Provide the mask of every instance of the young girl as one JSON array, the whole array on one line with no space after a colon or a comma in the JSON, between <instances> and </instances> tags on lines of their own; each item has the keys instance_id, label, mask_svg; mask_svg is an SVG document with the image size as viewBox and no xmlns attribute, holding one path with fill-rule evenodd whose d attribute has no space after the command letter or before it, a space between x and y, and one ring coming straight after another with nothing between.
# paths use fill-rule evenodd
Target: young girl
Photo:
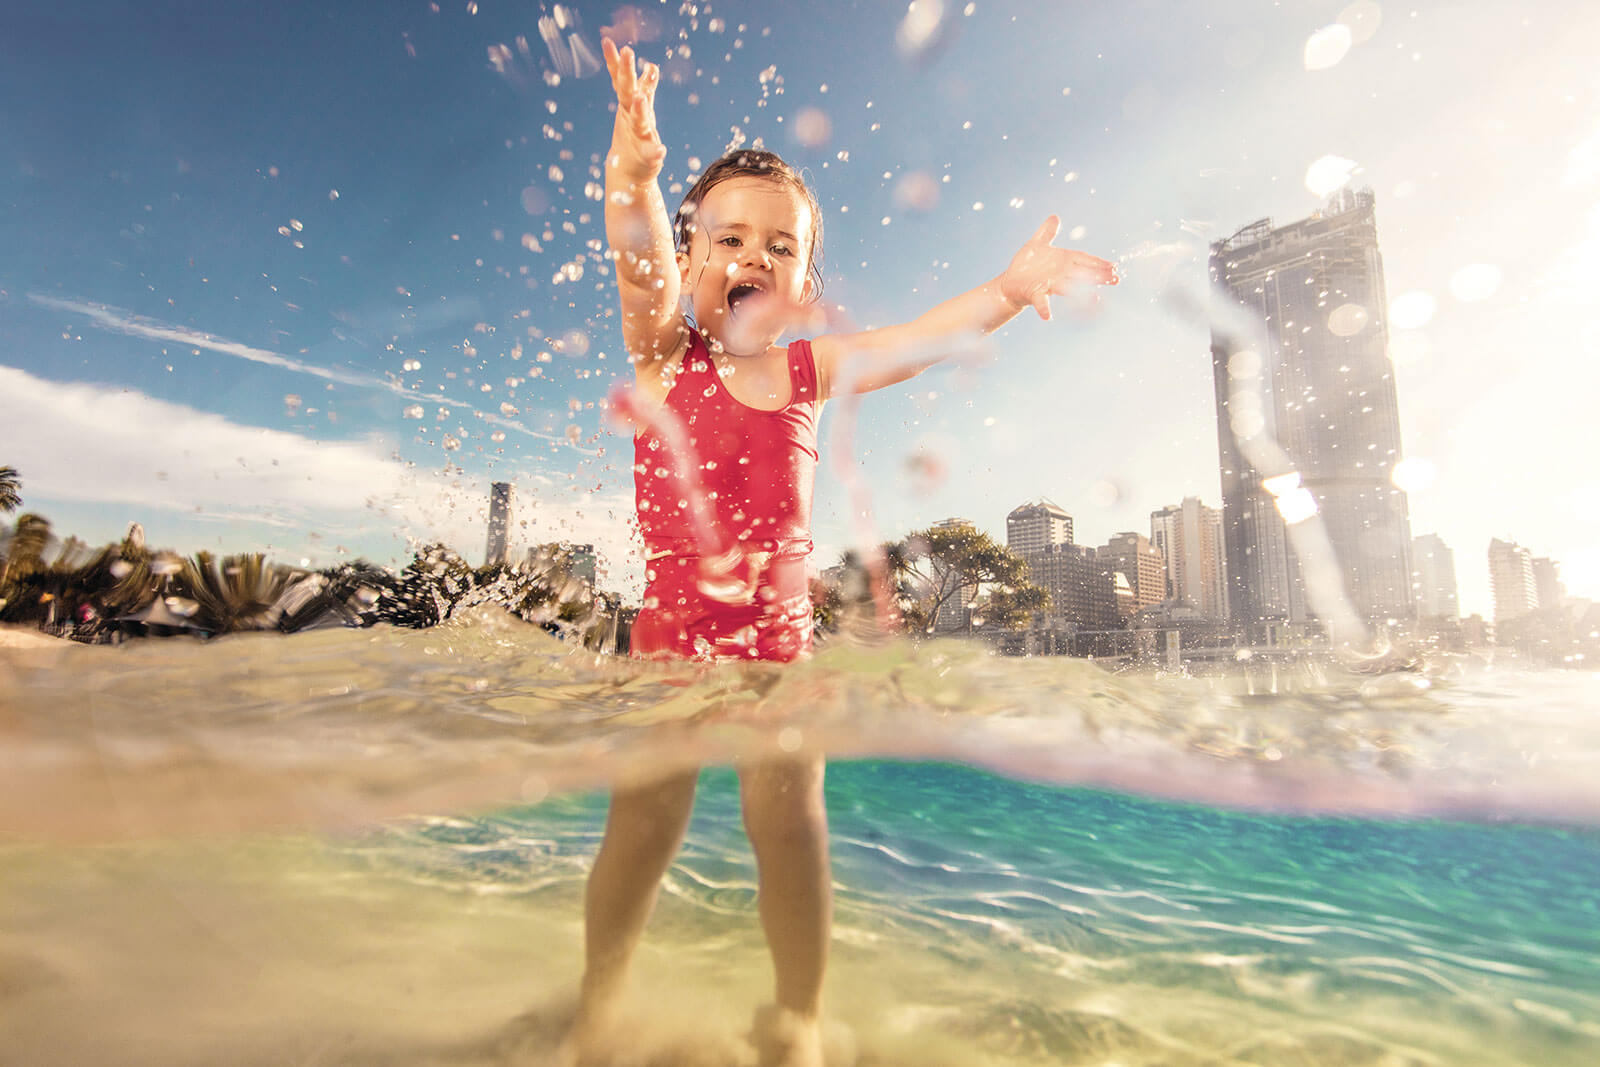
<instances>
[{"instance_id":1,"label":"young girl","mask_svg":"<svg viewBox=\"0 0 1600 1067\"><path fill-rule=\"evenodd\" d=\"M995 330L1030 305L1048 320L1049 296L1079 285L1116 283L1110 262L1050 245L1060 222L1049 218L998 277L900 326L776 345L798 310L820 295L821 222L816 199L796 172L770 152L737 150L714 163L694 182L672 226L657 183L666 152L656 129L653 102L661 71L607 40L603 49L619 103L606 168L606 226L621 298L623 340L634 365L635 471L638 517L648 556L645 603L632 632L633 655L790 662L810 651L812 613L805 581L819 410L831 396L879 389L913 377L966 337ZM758 1015L756 1037L764 1063L821 1067L821 989L830 935L831 901L822 758L817 754L739 767L742 810L758 868L760 917L776 970L776 1004ZM644 787L617 789L586 893L586 964L577 1019L568 1046L576 1059L602 1042L628 963L689 820L697 774L691 770Z\"/></svg>"}]
</instances>

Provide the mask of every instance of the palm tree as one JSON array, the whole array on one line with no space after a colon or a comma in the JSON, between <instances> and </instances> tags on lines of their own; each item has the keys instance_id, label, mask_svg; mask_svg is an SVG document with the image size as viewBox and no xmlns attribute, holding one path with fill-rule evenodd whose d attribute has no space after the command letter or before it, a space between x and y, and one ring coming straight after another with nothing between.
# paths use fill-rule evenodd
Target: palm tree
<instances>
[{"instance_id":1,"label":"palm tree","mask_svg":"<svg viewBox=\"0 0 1600 1067\"><path fill-rule=\"evenodd\" d=\"M43 566L45 553L54 539L49 520L35 513L25 513L18 518L5 546L7 570L12 573L29 572Z\"/></svg>"},{"instance_id":2,"label":"palm tree","mask_svg":"<svg viewBox=\"0 0 1600 1067\"><path fill-rule=\"evenodd\" d=\"M14 528L0 540L0 607L10 602L17 592L16 584L44 567L44 556L54 539L49 521L38 514L25 513L17 518Z\"/></svg>"},{"instance_id":3,"label":"palm tree","mask_svg":"<svg viewBox=\"0 0 1600 1067\"><path fill-rule=\"evenodd\" d=\"M8 466L0 466L0 512L9 513L21 505L20 489L21 485L20 475L14 467Z\"/></svg>"}]
</instances>

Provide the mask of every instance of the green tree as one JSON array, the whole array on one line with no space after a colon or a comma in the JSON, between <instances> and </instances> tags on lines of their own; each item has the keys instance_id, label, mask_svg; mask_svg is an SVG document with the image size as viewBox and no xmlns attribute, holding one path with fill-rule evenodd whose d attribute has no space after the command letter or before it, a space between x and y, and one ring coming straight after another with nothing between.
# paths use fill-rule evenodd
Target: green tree
<instances>
[{"instance_id":1,"label":"green tree","mask_svg":"<svg viewBox=\"0 0 1600 1067\"><path fill-rule=\"evenodd\" d=\"M1010 630L1025 624L1030 613L1046 606L1046 592L1029 582L1023 558L969 524L953 524L912 532L887 557L888 569L901 600L901 613L912 632L930 632L941 608L957 597L970 598L969 603L981 604L981 609L968 613L964 629L970 633L975 622Z\"/></svg>"},{"instance_id":2,"label":"green tree","mask_svg":"<svg viewBox=\"0 0 1600 1067\"><path fill-rule=\"evenodd\" d=\"M13 466L0 466L0 511L8 514L19 507L22 499L20 495L21 481L19 473Z\"/></svg>"}]
</instances>

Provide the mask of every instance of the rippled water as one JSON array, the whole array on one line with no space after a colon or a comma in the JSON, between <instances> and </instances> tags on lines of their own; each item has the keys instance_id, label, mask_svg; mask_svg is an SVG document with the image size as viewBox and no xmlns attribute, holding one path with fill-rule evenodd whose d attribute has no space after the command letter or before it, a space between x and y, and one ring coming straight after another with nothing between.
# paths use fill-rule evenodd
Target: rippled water
<instances>
[{"instance_id":1,"label":"rippled water","mask_svg":"<svg viewBox=\"0 0 1600 1067\"><path fill-rule=\"evenodd\" d=\"M582 885L604 820L604 782L661 768L813 746L827 749L838 917L827 992L833 1015L854 1030L862 1064L1319 1064L1590 1063L1600 1042L1600 749L1593 676L1520 673L1452 663L1372 678L1306 665L1269 680L1116 677L1080 660L997 660L968 645L835 646L793 669L732 672L631 664L571 651L530 628L486 615L429 631L331 631L294 636L0 652L0 894L0 1043L25 1063L537 1063L570 1008L579 970ZM731 771L705 771L695 821L647 939L634 984L634 1063L751 1063L742 1034L770 982Z\"/></svg>"}]
</instances>

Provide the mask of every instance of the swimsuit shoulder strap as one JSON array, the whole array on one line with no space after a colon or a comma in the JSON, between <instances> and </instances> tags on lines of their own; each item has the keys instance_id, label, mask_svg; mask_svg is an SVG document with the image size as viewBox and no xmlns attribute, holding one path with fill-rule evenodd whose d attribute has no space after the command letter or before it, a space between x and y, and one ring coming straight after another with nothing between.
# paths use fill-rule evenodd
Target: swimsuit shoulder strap
<instances>
[{"instance_id":1,"label":"swimsuit shoulder strap","mask_svg":"<svg viewBox=\"0 0 1600 1067\"><path fill-rule=\"evenodd\" d=\"M816 367L810 340L800 339L792 342L788 347L788 362L791 384L791 404L816 402L818 391L818 383Z\"/></svg>"}]
</instances>

